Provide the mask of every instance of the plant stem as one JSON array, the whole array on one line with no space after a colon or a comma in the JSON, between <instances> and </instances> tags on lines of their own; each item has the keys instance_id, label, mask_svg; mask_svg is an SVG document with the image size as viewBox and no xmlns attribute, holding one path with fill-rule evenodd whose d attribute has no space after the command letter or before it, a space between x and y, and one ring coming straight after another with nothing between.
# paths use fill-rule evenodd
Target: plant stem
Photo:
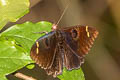
<instances>
[{"instance_id":1,"label":"plant stem","mask_svg":"<svg viewBox=\"0 0 120 80\"><path fill-rule=\"evenodd\" d=\"M19 72L15 73L14 76L16 76L18 78L25 80L36 80L38 79L33 78L30 76L28 76Z\"/></svg>"}]
</instances>

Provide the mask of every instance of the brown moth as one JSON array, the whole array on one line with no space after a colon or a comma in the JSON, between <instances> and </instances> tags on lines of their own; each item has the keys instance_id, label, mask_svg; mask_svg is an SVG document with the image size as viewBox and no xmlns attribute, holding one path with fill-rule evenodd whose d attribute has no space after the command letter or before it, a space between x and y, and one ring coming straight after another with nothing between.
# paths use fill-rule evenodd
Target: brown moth
<instances>
[{"instance_id":1,"label":"brown moth","mask_svg":"<svg viewBox=\"0 0 120 80\"><path fill-rule=\"evenodd\" d=\"M95 28L86 26L82 26L78 25L79 26L75 26L58 29L55 29L47 34L41 37L37 40L36 41L33 45L31 49L31 53L30 54L31 58L42 68L46 71L48 75L53 75L51 76L55 77L60 74L62 74L63 67L66 67L67 70L77 69L80 68L81 64L85 63L84 62L84 58L86 54L87 54L91 47L93 43L95 38L97 37L98 33L98 32Z\"/></svg>"}]
</instances>

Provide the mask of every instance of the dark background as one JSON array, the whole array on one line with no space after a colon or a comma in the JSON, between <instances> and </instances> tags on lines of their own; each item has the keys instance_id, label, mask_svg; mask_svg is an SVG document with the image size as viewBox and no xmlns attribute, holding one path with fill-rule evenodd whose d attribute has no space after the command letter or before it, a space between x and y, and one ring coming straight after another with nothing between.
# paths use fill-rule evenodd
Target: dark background
<instances>
[{"instance_id":1,"label":"dark background","mask_svg":"<svg viewBox=\"0 0 120 80\"><path fill-rule=\"evenodd\" d=\"M82 66L82 67L86 80L120 80L120 0L71 0L71 3L68 9L64 15L58 26L59 27L64 27L76 25L80 24L81 25L86 25L96 27L99 31L99 35L97 39L94 44L94 45L89 53L86 57L85 62ZM15 23L8 23L4 29L17 23L23 23L27 21L37 22L40 21L48 21L56 24L61 15L64 9L69 2L69 0L30 0L31 4L30 8L30 12ZM36 64L36 66L33 70L29 70L25 68L24 68L18 71L21 72L25 74L33 77L39 80L58 80L57 78L55 79L50 76L47 76L44 70L40 69ZM13 75L9 75L7 76L9 80L21 80L16 78Z\"/></svg>"}]
</instances>

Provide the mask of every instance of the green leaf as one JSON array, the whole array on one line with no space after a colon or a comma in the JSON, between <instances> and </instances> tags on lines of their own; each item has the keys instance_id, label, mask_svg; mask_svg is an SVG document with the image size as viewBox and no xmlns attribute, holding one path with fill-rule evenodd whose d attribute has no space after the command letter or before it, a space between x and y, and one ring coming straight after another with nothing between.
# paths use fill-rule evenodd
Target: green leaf
<instances>
[{"instance_id":1,"label":"green leaf","mask_svg":"<svg viewBox=\"0 0 120 80\"><path fill-rule=\"evenodd\" d=\"M25 14L29 12L28 8L29 10L29 0L0 0L0 31L9 21L13 22L17 21L20 17L24 16Z\"/></svg>"},{"instance_id":2,"label":"green leaf","mask_svg":"<svg viewBox=\"0 0 120 80\"><path fill-rule=\"evenodd\" d=\"M28 69L33 69L35 66L35 64L30 64L26 66Z\"/></svg>"},{"instance_id":3,"label":"green leaf","mask_svg":"<svg viewBox=\"0 0 120 80\"><path fill-rule=\"evenodd\" d=\"M4 76L0 76L0 80L6 80L8 79Z\"/></svg>"},{"instance_id":4,"label":"green leaf","mask_svg":"<svg viewBox=\"0 0 120 80\"><path fill-rule=\"evenodd\" d=\"M17 70L30 63L31 61L31 59L28 55L27 57L23 49L24 48L19 47L21 46L16 45L14 40L2 40L4 39L0 40L0 76L4 76Z\"/></svg>"},{"instance_id":5,"label":"green leaf","mask_svg":"<svg viewBox=\"0 0 120 80\"><path fill-rule=\"evenodd\" d=\"M30 22L27 22L23 24L18 24L13 26L9 28L5 31L0 34L0 76L4 78L3 76L4 76L13 72L25 66L30 63L34 63L33 62L30 57L30 51L31 47L37 38L38 38L42 35L44 34L37 34L33 32L38 32L46 30L46 31L50 31L51 29L52 24L51 23L42 21L43 22L39 22L35 24Z\"/></svg>"},{"instance_id":6,"label":"green leaf","mask_svg":"<svg viewBox=\"0 0 120 80\"><path fill-rule=\"evenodd\" d=\"M36 40L37 39L42 35L45 35L43 34L39 34L34 32L48 31L47 32L51 30L51 28L52 24L48 22L42 21L40 22L39 22L35 24L31 22L27 22L23 24L18 24L11 27L2 33L1 36L2 37L12 38L13 39L23 47L24 47L24 48L26 51L28 55L29 55L31 47Z\"/></svg>"},{"instance_id":7,"label":"green leaf","mask_svg":"<svg viewBox=\"0 0 120 80\"><path fill-rule=\"evenodd\" d=\"M65 67L62 74L62 75L57 76L59 79L64 80L85 80L84 75L84 74L81 68L80 69L68 71Z\"/></svg>"}]
</instances>

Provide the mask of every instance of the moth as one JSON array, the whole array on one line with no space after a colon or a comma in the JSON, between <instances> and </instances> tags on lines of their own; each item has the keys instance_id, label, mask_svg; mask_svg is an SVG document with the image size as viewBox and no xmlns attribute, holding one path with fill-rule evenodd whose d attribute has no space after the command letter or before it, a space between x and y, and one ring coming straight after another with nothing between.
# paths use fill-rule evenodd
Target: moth
<instances>
[{"instance_id":1,"label":"moth","mask_svg":"<svg viewBox=\"0 0 120 80\"><path fill-rule=\"evenodd\" d=\"M94 41L98 34L98 32L95 28L86 26L82 26L78 25L78 26L67 27L63 28L55 29L47 34L41 37L37 40L36 41L33 45L31 49L30 55L31 57L36 63L37 64L46 71L48 75L53 75L51 76L56 77L58 75L62 74L63 68L64 67L66 67L67 70L78 69L80 68L81 64L85 63L84 62L84 58L87 53L88 55L88 52L90 49Z\"/></svg>"}]
</instances>

